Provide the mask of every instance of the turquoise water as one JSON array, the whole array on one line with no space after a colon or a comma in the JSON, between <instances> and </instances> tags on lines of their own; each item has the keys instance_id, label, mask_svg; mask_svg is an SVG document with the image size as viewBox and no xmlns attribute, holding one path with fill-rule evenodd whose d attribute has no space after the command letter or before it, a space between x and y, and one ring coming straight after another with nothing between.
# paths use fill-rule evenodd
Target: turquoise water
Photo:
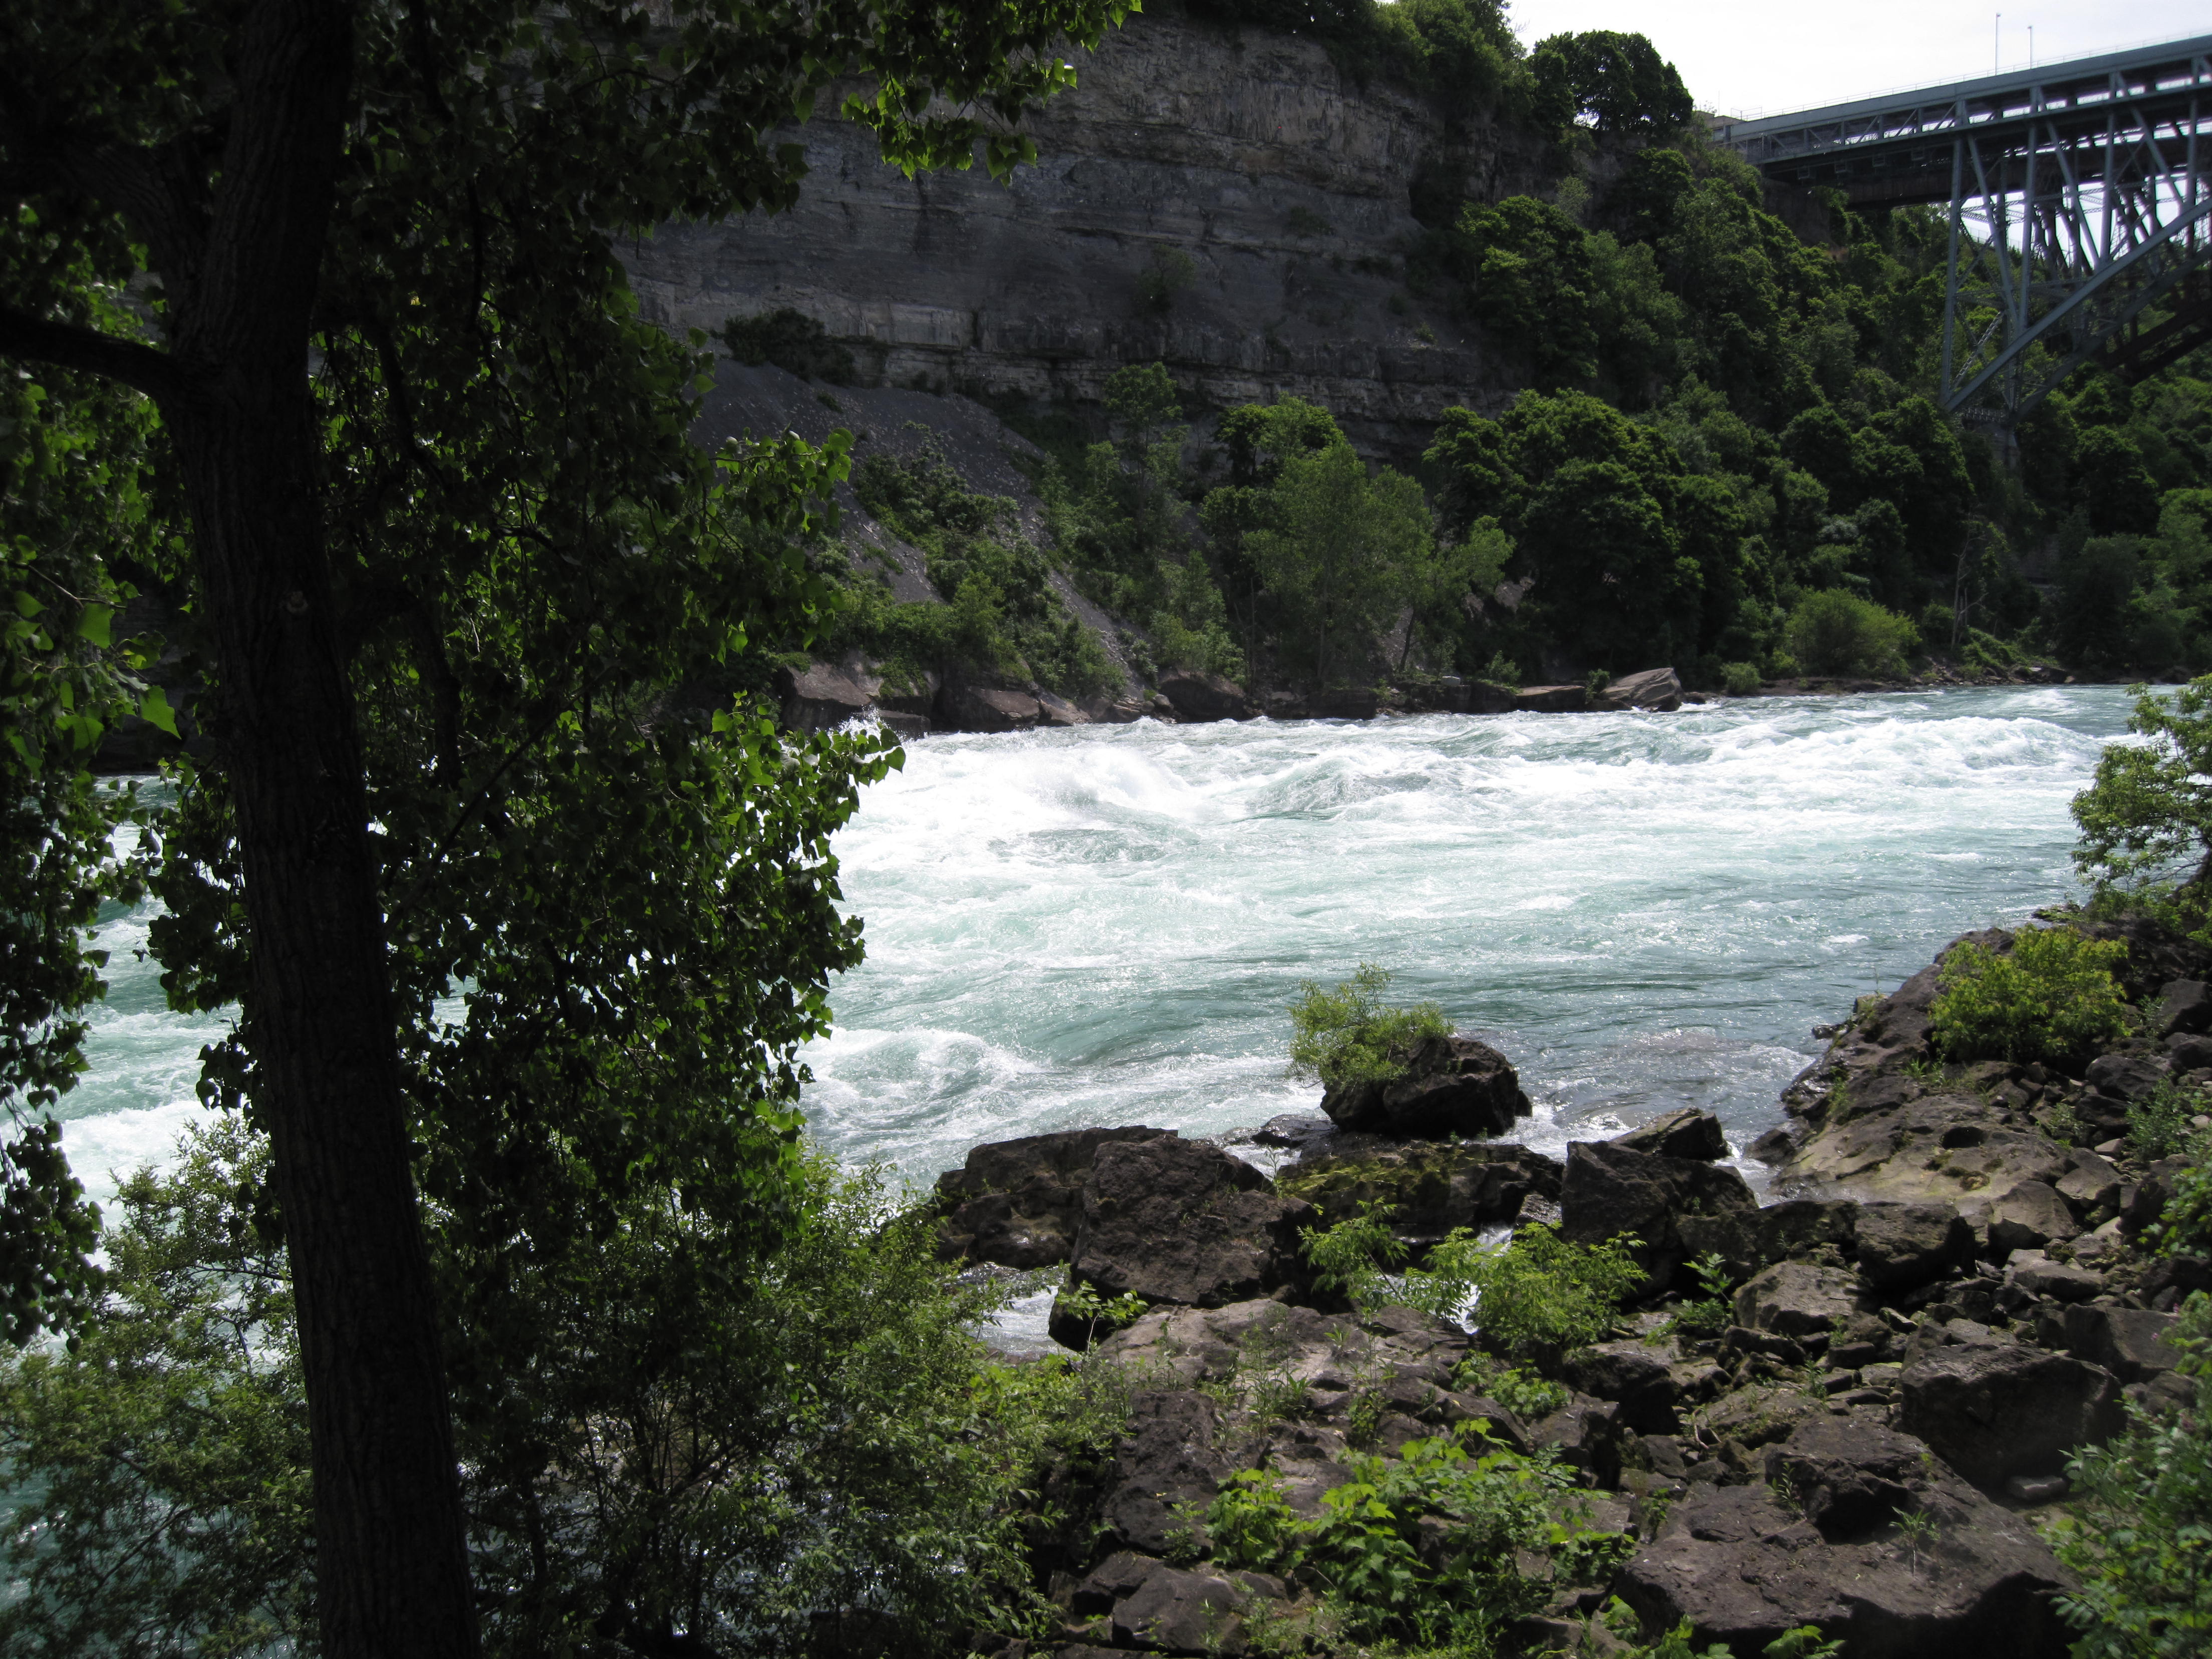
<instances>
[{"instance_id":1,"label":"turquoise water","mask_svg":"<svg viewBox=\"0 0 2212 1659\"><path fill-rule=\"evenodd\" d=\"M1136 726L928 739L909 749L904 771L871 788L838 846L850 905L866 920L870 960L833 988L840 1030L812 1052L808 1108L817 1135L841 1157L884 1157L915 1181L927 1181L979 1141L1060 1127L1140 1121L1212 1134L1317 1104L1318 1089L1283 1076L1290 1000L1303 979L1335 980L1370 960L1511 1057L1540 1109L1528 1139L1553 1147L1687 1103L1717 1110L1740 1145L1779 1119L1775 1094L1817 1049L1808 1029L1916 970L1960 931L2023 916L2071 890L2069 801L2127 716L2125 692L2101 686L1747 701L1662 715L1428 717L1356 724ZM113 990L95 1019L91 1073L68 1102L71 1160L96 1190L107 1172L160 1158L188 1120L198 1048L217 1025L165 1012L154 966L131 958L146 920L134 913L106 925Z\"/></svg>"}]
</instances>

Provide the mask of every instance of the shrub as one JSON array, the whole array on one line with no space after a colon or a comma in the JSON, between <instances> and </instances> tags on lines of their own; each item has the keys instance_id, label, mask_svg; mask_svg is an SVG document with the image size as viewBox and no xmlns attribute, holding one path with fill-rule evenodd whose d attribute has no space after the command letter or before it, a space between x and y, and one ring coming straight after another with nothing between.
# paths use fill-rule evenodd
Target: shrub
<instances>
[{"instance_id":1,"label":"shrub","mask_svg":"<svg viewBox=\"0 0 2212 1659\"><path fill-rule=\"evenodd\" d=\"M1960 1061L1985 1059L2076 1066L2129 1031L2133 1019L2110 969L2125 957L2125 946L2118 942L2091 940L2067 927L2021 931L2009 954L2002 956L1968 941L1947 954L1940 971L1942 989L1931 1006L1930 1042L1947 1058Z\"/></svg>"},{"instance_id":2,"label":"shrub","mask_svg":"<svg viewBox=\"0 0 2212 1659\"><path fill-rule=\"evenodd\" d=\"M1435 1249L1427 1265L1406 1274L1404 1298L1437 1313L1457 1314L1473 1298L1472 1321L1487 1347L1497 1353L1540 1359L1601 1340L1612 1331L1620 1302L1646 1278L1633 1254L1641 1242L1630 1234L1595 1244L1571 1243L1548 1225L1522 1226L1504 1246L1485 1244L1472 1230L1456 1229Z\"/></svg>"},{"instance_id":3,"label":"shrub","mask_svg":"<svg viewBox=\"0 0 2212 1659\"><path fill-rule=\"evenodd\" d=\"M823 324L787 307L726 321L719 334L730 355L739 362L754 367L769 363L804 378L849 386L857 379L857 366L850 349L829 338Z\"/></svg>"},{"instance_id":4,"label":"shrub","mask_svg":"<svg viewBox=\"0 0 2212 1659\"><path fill-rule=\"evenodd\" d=\"M2132 1152L2147 1161L2185 1152L2203 1137L2192 1121L2212 1109L2212 1101L2204 1093L2169 1080L2161 1080L2151 1096L2130 1108L2127 1137Z\"/></svg>"},{"instance_id":5,"label":"shrub","mask_svg":"<svg viewBox=\"0 0 2212 1659\"><path fill-rule=\"evenodd\" d=\"M1325 1229L1301 1228L1301 1249L1314 1270L1315 1284L1322 1290L1340 1292L1363 1310L1389 1299L1389 1273L1404 1263L1407 1249L1390 1231L1385 1219L1389 1206L1382 1200L1370 1200L1362 1203L1352 1216Z\"/></svg>"},{"instance_id":6,"label":"shrub","mask_svg":"<svg viewBox=\"0 0 2212 1659\"><path fill-rule=\"evenodd\" d=\"M1195 264L1189 256L1179 249L1156 249L1136 278L1136 295L1142 308L1163 315L1171 309L1176 295L1192 286L1195 279Z\"/></svg>"},{"instance_id":7,"label":"shrub","mask_svg":"<svg viewBox=\"0 0 2212 1659\"><path fill-rule=\"evenodd\" d=\"M1758 695L1762 682L1759 665L1749 662L1736 662L1725 665L1722 671L1723 690L1729 696L1745 697Z\"/></svg>"},{"instance_id":8,"label":"shrub","mask_svg":"<svg viewBox=\"0 0 2212 1659\"><path fill-rule=\"evenodd\" d=\"M1522 676L1519 664L1503 652L1496 652L1477 678L1483 681L1517 691L1522 688Z\"/></svg>"},{"instance_id":9,"label":"shrub","mask_svg":"<svg viewBox=\"0 0 2212 1659\"><path fill-rule=\"evenodd\" d=\"M2131 1405L2132 1427L2125 1437L2079 1452L2067 1471L2074 1489L2068 1512L2055 1523L2053 1542L2060 1560L2081 1578L2080 1589L2058 1600L2060 1612L2080 1633L2072 1652L2080 1659L2162 1659L2202 1654L2212 1646L2212 1549L2206 1547L2212 1522L2212 1299L2199 1292L2191 1297L2168 1340L2185 1352L2178 1370L2195 1382L2195 1410L2160 1418Z\"/></svg>"},{"instance_id":10,"label":"shrub","mask_svg":"<svg viewBox=\"0 0 2212 1659\"><path fill-rule=\"evenodd\" d=\"M1848 590L1829 588L1806 595L1790 614L1785 631L1790 653L1811 672L1829 674L1901 674L1905 672L1905 657L1918 643L1917 633L1908 620Z\"/></svg>"},{"instance_id":11,"label":"shrub","mask_svg":"<svg viewBox=\"0 0 2212 1659\"><path fill-rule=\"evenodd\" d=\"M1448 1035L1450 1027L1437 1006L1425 1003L1408 1008L1389 1008L1379 1000L1393 975L1378 965L1361 963L1352 979L1326 990L1315 981L1302 981L1300 997L1290 1006L1293 1024L1290 1072L1293 1076L1316 1078L1329 1088L1352 1082L1388 1080L1403 1074L1413 1048L1426 1036Z\"/></svg>"}]
</instances>

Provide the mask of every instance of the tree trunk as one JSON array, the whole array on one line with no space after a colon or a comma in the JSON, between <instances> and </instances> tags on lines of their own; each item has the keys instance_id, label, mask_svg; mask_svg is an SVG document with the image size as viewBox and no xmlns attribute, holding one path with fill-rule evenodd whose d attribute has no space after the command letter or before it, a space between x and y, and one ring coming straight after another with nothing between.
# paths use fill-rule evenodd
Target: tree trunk
<instances>
[{"instance_id":1,"label":"tree trunk","mask_svg":"<svg viewBox=\"0 0 2212 1659\"><path fill-rule=\"evenodd\" d=\"M473 1655L476 1636L434 1292L411 1178L380 902L367 833L362 763L321 531L316 427L307 374L310 323L330 212L350 58L351 15L333 0L258 0L240 34L237 95L217 202L196 283L170 283L179 301L171 355L189 390L165 402L164 418L181 459L206 609L221 668L222 754L238 817L252 962L249 1034L258 1079L253 1106L269 1131L298 1310L313 1469L319 1623L331 1659Z\"/></svg>"}]
</instances>

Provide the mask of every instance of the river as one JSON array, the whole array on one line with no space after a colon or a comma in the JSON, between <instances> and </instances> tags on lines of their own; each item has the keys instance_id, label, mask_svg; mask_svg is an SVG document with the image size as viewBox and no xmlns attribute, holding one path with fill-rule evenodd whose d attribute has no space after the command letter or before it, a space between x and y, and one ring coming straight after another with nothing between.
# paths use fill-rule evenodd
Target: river
<instances>
[{"instance_id":1,"label":"river","mask_svg":"<svg viewBox=\"0 0 2212 1659\"><path fill-rule=\"evenodd\" d=\"M1737 701L1662 714L1413 718L1362 722L1079 728L1003 737L938 736L916 744L836 840L848 901L866 920L869 960L832 988L839 1030L811 1052L807 1108L817 1138L843 1158L879 1158L923 1183L981 1141L1069 1127L1143 1122L1208 1135L1317 1105L1318 1087L1285 1076L1289 1004L1304 980L1336 981L1368 961L1394 970L1393 996L1431 1001L1513 1060L1539 1109L1526 1139L1553 1150L1688 1103L1716 1110L1739 1146L1778 1120L1776 1093L1818 1048L1808 1030L1915 971L1957 933L2024 916L2073 890L2068 804L2127 717L2121 689L2084 686ZM137 960L143 911L106 921L112 993L94 1014L88 1075L64 1103L70 1159L97 1197L112 1192L112 1173L163 1158L192 1105L198 1048L216 1025L164 1011L155 964Z\"/></svg>"}]
</instances>

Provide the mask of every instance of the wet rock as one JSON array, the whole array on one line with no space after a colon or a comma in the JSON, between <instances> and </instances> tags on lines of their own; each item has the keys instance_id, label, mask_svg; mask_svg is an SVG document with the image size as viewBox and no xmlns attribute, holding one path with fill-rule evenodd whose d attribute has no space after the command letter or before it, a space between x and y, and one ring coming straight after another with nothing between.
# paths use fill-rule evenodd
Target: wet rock
<instances>
[{"instance_id":1,"label":"wet rock","mask_svg":"<svg viewBox=\"0 0 2212 1659\"><path fill-rule=\"evenodd\" d=\"M1032 729L1038 724L1042 712L1036 699L1023 692L961 684L948 684L940 694L939 713L945 724L957 730L977 732L1005 732Z\"/></svg>"},{"instance_id":2,"label":"wet rock","mask_svg":"<svg viewBox=\"0 0 2212 1659\"><path fill-rule=\"evenodd\" d=\"M1325 1117L1298 1114L1283 1114L1271 1119L1250 1134L1252 1144L1266 1146L1305 1149L1326 1143L1338 1134L1338 1127Z\"/></svg>"},{"instance_id":3,"label":"wet rock","mask_svg":"<svg viewBox=\"0 0 2212 1659\"><path fill-rule=\"evenodd\" d=\"M2108 1305L2077 1305L2066 1308L2062 1324L2068 1352L2081 1359L2108 1370L2124 1382L2141 1381L2175 1368L2183 1356L2167 1340L2179 1320L2172 1313Z\"/></svg>"},{"instance_id":4,"label":"wet rock","mask_svg":"<svg viewBox=\"0 0 2212 1659\"><path fill-rule=\"evenodd\" d=\"M1425 1038L1409 1057L1406 1075L1386 1082L1364 1081L1339 1085L1324 1093L1322 1111L1345 1130L1408 1138L1493 1135L1504 1133L1532 1109L1512 1066L1499 1052L1474 1039L1453 1035Z\"/></svg>"},{"instance_id":5,"label":"wet rock","mask_svg":"<svg viewBox=\"0 0 2212 1659\"><path fill-rule=\"evenodd\" d=\"M1748 1210L1680 1218L1676 1224L1687 1256L1693 1258L1713 1253L1722 1257L1732 1277L1744 1279L1779 1261L1812 1259L1826 1264L1847 1262L1854 1250L1860 1206L1848 1200L1794 1200Z\"/></svg>"},{"instance_id":6,"label":"wet rock","mask_svg":"<svg viewBox=\"0 0 2212 1659\"><path fill-rule=\"evenodd\" d=\"M1746 1149L1746 1156L1765 1164L1778 1164L1786 1162L1795 1154L1802 1139L1802 1133L1796 1126L1786 1123L1771 1128L1752 1141Z\"/></svg>"},{"instance_id":7,"label":"wet rock","mask_svg":"<svg viewBox=\"0 0 2212 1659\"><path fill-rule=\"evenodd\" d=\"M1856 1217L1856 1256L1859 1274L1871 1285L1887 1290L1907 1289L1940 1279L1968 1265L1975 1253L1972 1229L1954 1209L1942 1204L1869 1203L1861 1207Z\"/></svg>"},{"instance_id":8,"label":"wet rock","mask_svg":"<svg viewBox=\"0 0 2212 1659\"><path fill-rule=\"evenodd\" d=\"M2174 980L2167 982L2161 989L2158 1004L2152 1019L2152 1030L2161 1039L2179 1034L2202 1034L2212 1030L2212 992L2202 980Z\"/></svg>"},{"instance_id":9,"label":"wet rock","mask_svg":"<svg viewBox=\"0 0 2212 1659\"><path fill-rule=\"evenodd\" d=\"M1110 1142L1098 1147L1083 1194L1071 1260L1071 1275L1109 1297L1133 1292L1148 1302L1216 1307L1282 1291L1302 1293L1308 1274L1298 1249L1298 1229L1316 1219L1310 1205L1275 1194L1258 1170L1210 1146L1164 1138Z\"/></svg>"},{"instance_id":10,"label":"wet rock","mask_svg":"<svg viewBox=\"0 0 2212 1659\"><path fill-rule=\"evenodd\" d=\"M1664 1115L1612 1139L1609 1144L1670 1157L1709 1161L1727 1158L1729 1152L1720 1121L1713 1114L1692 1109L1682 1109Z\"/></svg>"},{"instance_id":11,"label":"wet rock","mask_svg":"<svg viewBox=\"0 0 2212 1659\"><path fill-rule=\"evenodd\" d=\"M1672 667L1645 670L1616 678L1588 700L1590 708L1616 711L1635 709L1672 711L1682 707L1683 693L1680 679Z\"/></svg>"},{"instance_id":12,"label":"wet rock","mask_svg":"<svg viewBox=\"0 0 2212 1659\"><path fill-rule=\"evenodd\" d=\"M1032 694L1039 705L1041 725L1057 727L1070 727L1093 723L1091 716L1078 706L1047 690L1040 690Z\"/></svg>"},{"instance_id":13,"label":"wet rock","mask_svg":"<svg viewBox=\"0 0 2212 1659\"><path fill-rule=\"evenodd\" d=\"M1535 686L1521 689L1515 696L1514 708L1517 712L1561 713L1583 711L1588 706L1585 688L1577 684Z\"/></svg>"},{"instance_id":14,"label":"wet rock","mask_svg":"<svg viewBox=\"0 0 2212 1659\"><path fill-rule=\"evenodd\" d=\"M1784 1507L1765 1484L1726 1487L1696 1486L1674 1508L1657 1539L1631 1558L1613 1586L1653 1633L1690 1620L1698 1644L1723 1643L1739 1655L1757 1654L1789 1628L1815 1623L1825 1637L1841 1638L1855 1659L1910 1659L1913 1656L2002 1653L2008 1659L2063 1659L2070 1639L2051 1601L2073 1583L2027 1522L1954 1481L1939 1480L1917 1498L1936 1522L1936 1536L1925 1558L1907 1548L1893 1530L1849 1543L1831 1542L1813 1522Z\"/></svg>"},{"instance_id":15,"label":"wet rock","mask_svg":"<svg viewBox=\"0 0 2212 1659\"><path fill-rule=\"evenodd\" d=\"M870 694L839 668L823 663L810 663L804 671L780 670L776 677L784 726L799 732L832 731L852 720L872 714L873 704Z\"/></svg>"},{"instance_id":16,"label":"wet rock","mask_svg":"<svg viewBox=\"0 0 2212 1659\"><path fill-rule=\"evenodd\" d=\"M1641 1340L1631 1340L1600 1344L1570 1355L1564 1366L1563 1379L1577 1392L1617 1404L1616 1423L1639 1434L1674 1435L1680 1427L1677 1409L1678 1387L1672 1370L1660 1352Z\"/></svg>"},{"instance_id":17,"label":"wet rock","mask_svg":"<svg viewBox=\"0 0 2212 1659\"><path fill-rule=\"evenodd\" d=\"M1764 1270L1736 1291L1734 1302L1735 1316L1740 1325L1792 1338L1830 1331L1857 1310L1861 1288L1855 1276L1839 1270L1787 1261Z\"/></svg>"},{"instance_id":18,"label":"wet rock","mask_svg":"<svg viewBox=\"0 0 2212 1659\"><path fill-rule=\"evenodd\" d=\"M1179 1504L1205 1509L1231 1471L1231 1464L1215 1443L1219 1425L1218 1410L1208 1397L1194 1391L1148 1390L1133 1396L1127 1430L1117 1443L1101 1516L1113 1534L1136 1551L1164 1554L1190 1523L1176 1512Z\"/></svg>"},{"instance_id":19,"label":"wet rock","mask_svg":"<svg viewBox=\"0 0 2212 1659\"><path fill-rule=\"evenodd\" d=\"M1255 719L1261 713L1241 686L1220 675L1185 670L1163 674L1158 682L1158 691L1172 706L1179 720L1188 724Z\"/></svg>"},{"instance_id":20,"label":"wet rock","mask_svg":"<svg viewBox=\"0 0 2212 1659\"><path fill-rule=\"evenodd\" d=\"M1900 1376L1897 1427L1925 1441L1960 1474L1986 1490L1998 1487L2012 1474L2048 1474L2059 1469L2072 1448L2106 1438L2122 1425L2118 1391L2110 1374L2075 1358L2015 1342L1945 1346L1913 1358Z\"/></svg>"},{"instance_id":21,"label":"wet rock","mask_svg":"<svg viewBox=\"0 0 2212 1659\"><path fill-rule=\"evenodd\" d=\"M1632 1232L1640 1239L1638 1256L1656 1286L1664 1288L1687 1254L1678 1224L1680 1218L1756 1210L1756 1200L1733 1168L1638 1151L1608 1143L1571 1142L1561 1194L1564 1237L1575 1242L1595 1243Z\"/></svg>"},{"instance_id":22,"label":"wet rock","mask_svg":"<svg viewBox=\"0 0 2212 1659\"><path fill-rule=\"evenodd\" d=\"M1379 712L1379 700L1372 688L1335 688L1314 694L1307 702L1308 713L1310 718L1364 720L1375 719Z\"/></svg>"},{"instance_id":23,"label":"wet rock","mask_svg":"<svg viewBox=\"0 0 2212 1659\"><path fill-rule=\"evenodd\" d=\"M1341 1220L1370 1200L1385 1206L1393 1233L1417 1249L1437 1243L1456 1227L1477 1228L1516 1219L1529 1197L1556 1199L1561 1188L1564 1167L1556 1160L1518 1145L1481 1141L1399 1143L1340 1153L1328 1152L1323 1141L1322 1156L1309 1155L1278 1175L1278 1191L1311 1202L1328 1224Z\"/></svg>"},{"instance_id":24,"label":"wet rock","mask_svg":"<svg viewBox=\"0 0 2212 1659\"><path fill-rule=\"evenodd\" d=\"M1787 1439L1768 1449L1765 1459L1765 1479L1796 1496L1806 1517L1831 1541L1861 1536L1888 1524L1896 1511L1914 1506L1913 1481L1924 1474L1923 1462L1929 1451L1924 1442L1891 1430L1876 1422L1825 1416L1808 1419L1794 1429Z\"/></svg>"},{"instance_id":25,"label":"wet rock","mask_svg":"<svg viewBox=\"0 0 2212 1659\"><path fill-rule=\"evenodd\" d=\"M989 1261L1025 1270L1068 1261L1080 1207L1081 1190L1099 1147L1114 1142L1176 1138L1175 1132L1139 1126L1064 1132L985 1144L971 1150L961 1169L941 1175L935 1188L940 1210L939 1250L945 1258Z\"/></svg>"}]
</instances>

